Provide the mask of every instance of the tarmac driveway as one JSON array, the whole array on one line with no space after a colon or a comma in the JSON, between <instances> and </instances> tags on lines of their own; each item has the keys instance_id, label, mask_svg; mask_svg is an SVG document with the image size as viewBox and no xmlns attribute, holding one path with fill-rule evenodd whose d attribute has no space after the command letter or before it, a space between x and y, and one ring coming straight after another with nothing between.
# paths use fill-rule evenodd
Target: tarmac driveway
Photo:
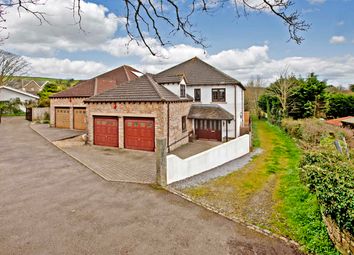
<instances>
[{"instance_id":1,"label":"tarmac driveway","mask_svg":"<svg viewBox=\"0 0 354 255\"><path fill-rule=\"evenodd\" d=\"M212 213L165 191L144 185L108 182L104 180L42 138L29 128L27 122L18 118L5 118L0 127L0 254L7 254L160 254L299 254L280 240L267 237Z\"/></svg>"}]
</instances>

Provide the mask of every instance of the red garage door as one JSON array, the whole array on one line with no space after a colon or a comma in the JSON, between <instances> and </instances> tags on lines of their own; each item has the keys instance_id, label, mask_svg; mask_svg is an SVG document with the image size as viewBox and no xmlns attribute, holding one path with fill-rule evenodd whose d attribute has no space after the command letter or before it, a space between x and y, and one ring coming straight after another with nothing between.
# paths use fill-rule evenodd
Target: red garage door
<instances>
[{"instance_id":1,"label":"red garage door","mask_svg":"<svg viewBox=\"0 0 354 255\"><path fill-rule=\"evenodd\" d=\"M154 119L148 118L125 118L125 128L124 132L125 140L125 148L130 149L143 150L150 151L154 151L155 147L155 130Z\"/></svg>"},{"instance_id":2,"label":"red garage door","mask_svg":"<svg viewBox=\"0 0 354 255\"><path fill-rule=\"evenodd\" d=\"M114 147L118 147L118 118L116 117L94 117L94 144L97 145Z\"/></svg>"}]
</instances>

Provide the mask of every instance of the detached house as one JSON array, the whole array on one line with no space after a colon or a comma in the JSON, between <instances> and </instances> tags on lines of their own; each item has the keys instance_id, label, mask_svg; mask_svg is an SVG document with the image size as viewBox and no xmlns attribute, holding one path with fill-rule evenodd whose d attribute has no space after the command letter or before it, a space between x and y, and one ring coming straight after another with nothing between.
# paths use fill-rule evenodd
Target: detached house
<instances>
[{"instance_id":1,"label":"detached house","mask_svg":"<svg viewBox=\"0 0 354 255\"><path fill-rule=\"evenodd\" d=\"M87 126L86 113L86 107L84 100L107 90L115 87L124 82L133 80L142 75L139 71L129 66L124 65L115 69L88 80L79 82L76 86L60 92L51 96L50 101L50 122L51 126L59 128L66 128L82 130L86 130Z\"/></svg>"},{"instance_id":2,"label":"detached house","mask_svg":"<svg viewBox=\"0 0 354 255\"><path fill-rule=\"evenodd\" d=\"M155 78L159 83L176 94L186 94L193 97L194 103L191 108L188 117L193 120L194 133L196 138L213 139L221 141L230 138L234 138L240 136L240 129L243 125L244 103L244 87L240 82L219 70L196 57L191 59L166 70L156 75ZM184 77L185 84L175 82L176 77Z\"/></svg>"},{"instance_id":3,"label":"detached house","mask_svg":"<svg viewBox=\"0 0 354 255\"><path fill-rule=\"evenodd\" d=\"M240 82L199 59L195 57L189 60L156 75L147 74L128 82L123 83L116 87L91 97L84 101L87 105L88 135L90 144L142 150L154 151L156 139L165 138L168 150L172 150L188 142L190 138L203 139L211 139L221 141L225 141L239 136L243 118L244 106L244 88Z\"/></svg>"}]
</instances>

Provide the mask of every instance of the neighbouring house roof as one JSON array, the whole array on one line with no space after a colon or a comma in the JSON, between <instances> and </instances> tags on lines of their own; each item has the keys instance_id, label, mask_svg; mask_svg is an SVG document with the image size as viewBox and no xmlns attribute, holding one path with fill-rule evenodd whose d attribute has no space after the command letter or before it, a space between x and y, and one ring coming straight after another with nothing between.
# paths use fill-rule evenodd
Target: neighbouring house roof
<instances>
[{"instance_id":1,"label":"neighbouring house roof","mask_svg":"<svg viewBox=\"0 0 354 255\"><path fill-rule=\"evenodd\" d=\"M352 118L352 116L346 116L348 117L344 117L335 119L326 120L326 123L329 124L341 127L342 125L342 121Z\"/></svg>"},{"instance_id":2,"label":"neighbouring house roof","mask_svg":"<svg viewBox=\"0 0 354 255\"><path fill-rule=\"evenodd\" d=\"M96 102L165 102L188 101L192 101L192 98L188 97L184 98L179 97L161 85L156 82L151 74L146 74L132 81L126 82L114 88L92 97L84 101L89 103Z\"/></svg>"},{"instance_id":3,"label":"neighbouring house roof","mask_svg":"<svg viewBox=\"0 0 354 255\"><path fill-rule=\"evenodd\" d=\"M354 117L348 117L350 118L345 118L347 119L340 121L344 124L347 124L354 125Z\"/></svg>"},{"instance_id":4,"label":"neighbouring house roof","mask_svg":"<svg viewBox=\"0 0 354 255\"><path fill-rule=\"evenodd\" d=\"M220 106L216 104L193 104L191 107L190 112L189 110L188 118L193 119L200 119L219 120L230 120L234 119L234 116Z\"/></svg>"},{"instance_id":5,"label":"neighbouring house roof","mask_svg":"<svg viewBox=\"0 0 354 255\"><path fill-rule=\"evenodd\" d=\"M24 91L16 89L11 87L5 86L1 86L0 89L4 89L9 90L16 93L24 95L30 97L34 99L39 99L39 97L30 93L28 93Z\"/></svg>"},{"instance_id":6,"label":"neighbouring house roof","mask_svg":"<svg viewBox=\"0 0 354 255\"><path fill-rule=\"evenodd\" d=\"M110 89L124 82L136 79L138 77L137 73L141 73L139 71L127 65L124 65L117 68L88 80L82 81L73 87L55 94L50 97L52 98L56 98L79 97L90 97L109 89Z\"/></svg>"},{"instance_id":7,"label":"neighbouring house roof","mask_svg":"<svg viewBox=\"0 0 354 255\"><path fill-rule=\"evenodd\" d=\"M228 85L237 85L244 89L245 89L243 85L237 80L205 62L198 58L196 57L191 59L170 68L159 73L154 77L157 79L164 79L164 77L170 77L178 75L185 75L187 85Z\"/></svg>"}]
</instances>

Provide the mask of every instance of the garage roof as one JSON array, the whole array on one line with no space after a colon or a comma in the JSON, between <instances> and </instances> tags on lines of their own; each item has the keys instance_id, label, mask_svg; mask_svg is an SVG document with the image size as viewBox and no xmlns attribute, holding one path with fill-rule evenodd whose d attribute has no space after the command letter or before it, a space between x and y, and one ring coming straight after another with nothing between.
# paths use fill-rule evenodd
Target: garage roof
<instances>
[{"instance_id":1,"label":"garage roof","mask_svg":"<svg viewBox=\"0 0 354 255\"><path fill-rule=\"evenodd\" d=\"M181 75L185 75L187 85L237 85L244 89L245 89L243 85L238 81L230 76L221 71L198 58L197 56L193 58L161 72L155 76L157 80L158 79L162 79L167 76L171 77L172 76Z\"/></svg>"},{"instance_id":2,"label":"garage roof","mask_svg":"<svg viewBox=\"0 0 354 255\"><path fill-rule=\"evenodd\" d=\"M89 103L92 102L159 102L164 101L168 102L177 101L192 101L193 99L189 97L181 98L170 91L163 86L157 83L153 78L152 74L146 74L137 79L132 81L126 82L114 88L92 97L84 101Z\"/></svg>"},{"instance_id":3,"label":"garage roof","mask_svg":"<svg viewBox=\"0 0 354 255\"><path fill-rule=\"evenodd\" d=\"M119 67L108 72L102 74L91 79L79 82L76 86L73 87L55 94L50 97L52 98L56 98L79 97L90 97L96 94L116 86L124 82L136 79L140 72L132 67L125 65Z\"/></svg>"},{"instance_id":4,"label":"garage roof","mask_svg":"<svg viewBox=\"0 0 354 255\"><path fill-rule=\"evenodd\" d=\"M206 104L193 104L188 115L188 118L192 119L223 120L233 120L234 116L220 106L216 104L204 105Z\"/></svg>"}]
</instances>

